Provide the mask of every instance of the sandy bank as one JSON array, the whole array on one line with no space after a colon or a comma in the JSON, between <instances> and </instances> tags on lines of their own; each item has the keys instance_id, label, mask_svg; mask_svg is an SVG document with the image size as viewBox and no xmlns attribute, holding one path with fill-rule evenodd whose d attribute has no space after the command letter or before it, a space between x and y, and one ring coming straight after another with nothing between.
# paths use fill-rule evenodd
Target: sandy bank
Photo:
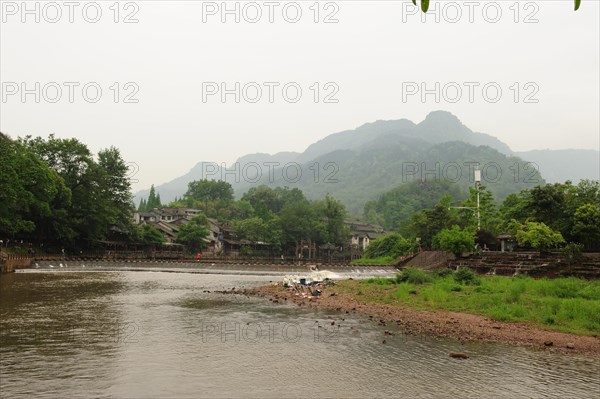
<instances>
[{"instance_id":1,"label":"sandy bank","mask_svg":"<svg viewBox=\"0 0 600 399\"><path fill-rule=\"evenodd\" d=\"M522 323L514 323L496 321L484 316L456 312L419 310L396 304L375 304L357 300L351 295L337 292L335 286L319 287L322 291L319 297L305 298L280 286L265 286L257 288L240 290L235 293L272 298L275 303L293 302L299 306L316 307L347 313L357 313L366 315L376 323L383 325L394 323L401 327L404 334L428 334L452 338L462 341L489 341L502 342L536 348L547 351L581 354L600 358L600 337L585 336L545 330Z\"/></svg>"}]
</instances>

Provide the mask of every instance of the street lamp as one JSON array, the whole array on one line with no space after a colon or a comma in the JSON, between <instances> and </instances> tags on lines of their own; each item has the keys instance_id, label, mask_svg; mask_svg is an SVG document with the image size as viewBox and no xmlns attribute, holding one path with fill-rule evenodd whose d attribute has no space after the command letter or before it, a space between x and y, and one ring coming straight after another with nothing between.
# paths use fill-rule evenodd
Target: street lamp
<instances>
[{"instance_id":1,"label":"street lamp","mask_svg":"<svg viewBox=\"0 0 600 399\"><path fill-rule=\"evenodd\" d=\"M477 167L474 171L474 178L476 190L477 200L477 231L481 230L480 229L480 194L481 176L481 172Z\"/></svg>"},{"instance_id":2,"label":"street lamp","mask_svg":"<svg viewBox=\"0 0 600 399\"><path fill-rule=\"evenodd\" d=\"M480 231L480 194L481 176L481 172L478 168L474 170L474 179L476 191L476 207L450 207L447 209L469 209L475 211L477 216L477 231Z\"/></svg>"}]
</instances>

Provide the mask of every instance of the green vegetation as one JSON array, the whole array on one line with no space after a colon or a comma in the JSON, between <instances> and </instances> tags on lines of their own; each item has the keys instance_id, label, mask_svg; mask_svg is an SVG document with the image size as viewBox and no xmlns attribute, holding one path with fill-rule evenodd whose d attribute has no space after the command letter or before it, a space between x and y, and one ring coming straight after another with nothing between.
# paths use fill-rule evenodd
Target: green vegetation
<instances>
[{"instance_id":1,"label":"green vegetation","mask_svg":"<svg viewBox=\"0 0 600 399\"><path fill-rule=\"evenodd\" d=\"M426 249L442 249L456 254L472 251L476 242L481 248L498 249L497 235L508 232L518 241L519 249L545 252L559 248L567 243L581 244L580 250L592 251L600 249L600 181L583 180L576 185L570 182L542 185L508 195L501 204L497 204L492 192L485 186L479 187L481 230L477 231L476 203L477 190L470 187L468 196L458 203L453 200L452 190L444 191L449 186L439 183L415 182L392 190L380 197L380 201L367 203L364 212L377 220L379 213L378 209L387 209L383 214L385 223L398 223L397 230L407 242L416 243ZM419 192L423 194L423 204L432 202L433 196L440 195L436 203L428 208L417 210L406 216L406 209L417 208L422 205L413 205ZM379 251L375 254L365 253L367 257L398 256L393 252Z\"/></svg>"},{"instance_id":2,"label":"green vegetation","mask_svg":"<svg viewBox=\"0 0 600 399\"><path fill-rule=\"evenodd\" d=\"M469 252L473 250L474 246L474 232L469 229L461 229L459 226L455 225L450 229L443 229L436 235L434 239L436 246L443 250L453 253L456 257L460 256L463 252Z\"/></svg>"},{"instance_id":3,"label":"green vegetation","mask_svg":"<svg viewBox=\"0 0 600 399\"><path fill-rule=\"evenodd\" d=\"M337 181L352 181L352 184L319 185L319 190L335 189L336 198L322 191L313 191L315 174L305 173L298 185L310 192L304 192L299 188L259 186L250 187L239 199L234 198L233 186L223 181L201 180L189 182L187 192L168 206L200 209L206 218L214 218L237 232L237 239L268 243L271 251L292 252L299 240L310 241L329 252L348 244L349 232L343 221L347 218L347 207L357 210L364 205L363 214L368 221L381 224L392 234L371 242L363 259L354 263L393 263L398 257L419 249L441 248L457 254L472 250L475 241L483 248L497 249L496 237L501 233L510 233L517 238L521 249L547 251L567 243L580 244L583 251L600 250L600 185L599 181L583 180L576 185L569 182L543 185L540 175L534 169L523 182L507 173L488 187L481 185L478 191L472 188L471 174L466 173L453 181L442 180L440 172L428 180L423 171L441 171L441 165L455 164L459 166L494 163L503 170L529 170L522 160L504 155L494 148L504 151L503 144L490 136L474 134L449 113L437 112L418 125L408 121L381 121L338 136L334 135L306 151L319 159L319 155L331 154L331 145L339 139L345 142L353 137L358 140L336 153ZM160 243L157 231L133 225L133 211L127 165L116 148L107 148L93 155L86 145L75 139L59 139L51 135L47 139L27 137L14 140L0 133L0 237L43 244L47 251L65 247L69 252L103 246L102 241L151 244ZM138 209L145 211L162 206L160 194L153 186L148 197L141 200ZM481 230L475 231L477 194L479 194ZM189 238L192 234L184 229L179 241L194 247ZM391 184L398 185L387 193L380 191ZM453 141L440 144L443 139L463 140L468 142ZM406 164L418 168L406 170Z\"/></svg>"},{"instance_id":4,"label":"green vegetation","mask_svg":"<svg viewBox=\"0 0 600 399\"><path fill-rule=\"evenodd\" d=\"M337 292L360 296L361 301L403 305L425 310L442 310L462 312L483 315L499 321L525 322L547 329L584 335L600 335L600 281L589 281L575 278L535 279L528 277L513 278L498 276L480 278L467 268L462 268L458 272L430 273L425 271L408 269L399 274L398 278L377 278L360 281L352 280L342 282L337 285Z\"/></svg>"},{"instance_id":5,"label":"green vegetation","mask_svg":"<svg viewBox=\"0 0 600 399\"><path fill-rule=\"evenodd\" d=\"M397 259L397 258L390 256L380 256L382 257L370 258L365 258L365 257L358 259L353 260L351 264L360 265L386 265L393 264Z\"/></svg>"},{"instance_id":6,"label":"green vegetation","mask_svg":"<svg viewBox=\"0 0 600 399\"><path fill-rule=\"evenodd\" d=\"M150 191L149 195L147 200L142 198L138 207L138 211L142 212L146 212L156 208L162 207L162 203L160 197L160 193L157 194L155 190L154 185L152 185Z\"/></svg>"},{"instance_id":7,"label":"green vegetation","mask_svg":"<svg viewBox=\"0 0 600 399\"><path fill-rule=\"evenodd\" d=\"M91 247L101 240L126 240L135 233L131 215L132 207L128 167L115 147L102 150L94 157L87 146L75 139L59 139L52 135L47 139L27 137L16 141L0 133L0 233L0 237L19 238L44 243L46 248L63 247L74 249Z\"/></svg>"},{"instance_id":8,"label":"green vegetation","mask_svg":"<svg viewBox=\"0 0 600 399\"><path fill-rule=\"evenodd\" d=\"M528 246L541 252L546 252L553 248L555 248L565 243L565 241L561 234L561 233L554 231L543 223L531 222L527 222L520 226L516 233L516 237L520 245L524 246Z\"/></svg>"},{"instance_id":9,"label":"green vegetation","mask_svg":"<svg viewBox=\"0 0 600 399\"><path fill-rule=\"evenodd\" d=\"M411 243L398 233L387 234L371 242L365 251L365 258L377 258L385 256L391 257L395 259L402 255L406 255L412 248Z\"/></svg>"},{"instance_id":10,"label":"green vegetation","mask_svg":"<svg viewBox=\"0 0 600 399\"><path fill-rule=\"evenodd\" d=\"M189 223L183 224L179 229L177 236L177 242L185 245L192 251L198 251L207 245L204 241L209 233L208 226L208 221L205 215L197 215L192 218Z\"/></svg>"},{"instance_id":11,"label":"green vegetation","mask_svg":"<svg viewBox=\"0 0 600 399\"><path fill-rule=\"evenodd\" d=\"M361 265L376 265L393 264L400 256L407 255L409 251L414 250L414 245L412 244L401 235L397 233L383 235L370 243L364 253L363 257L359 259L353 260L352 264Z\"/></svg>"},{"instance_id":12,"label":"green vegetation","mask_svg":"<svg viewBox=\"0 0 600 399\"><path fill-rule=\"evenodd\" d=\"M173 207L187 207L201 209L206 216L229 224L236 230L237 238L251 241L269 243L272 251L295 247L297 240L312 241L319 245L329 244L336 245L343 244L347 241L349 233L344 223L347 216L346 208L341 202L327 194L323 200L309 201L301 190L284 187L271 188L264 185L250 188L239 201L234 199L231 184L222 181L200 180L189 183L189 187L182 199L168 204Z\"/></svg>"},{"instance_id":13,"label":"green vegetation","mask_svg":"<svg viewBox=\"0 0 600 399\"><path fill-rule=\"evenodd\" d=\"M400 272L396 277L396 281L399 283L406 282L412 284L418 285L433 281L433 276L429 273L423 270L415 268L408 268Z\"/></svg>"}]
</instances>

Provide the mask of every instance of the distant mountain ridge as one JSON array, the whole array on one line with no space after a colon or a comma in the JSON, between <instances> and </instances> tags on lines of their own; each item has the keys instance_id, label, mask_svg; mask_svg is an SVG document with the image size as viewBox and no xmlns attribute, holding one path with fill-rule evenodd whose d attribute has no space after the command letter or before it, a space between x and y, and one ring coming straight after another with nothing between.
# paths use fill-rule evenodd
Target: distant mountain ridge
<instances>
[{"instance_id":1,"label":"distant mountain ridge","mask_svg":"<svg viewBox=\"0 0 600 399\"><path fill-rule=\"evenodd\" d=\"M380 121L364 124L355 129L334 133L308 146L304 152L281 152L274 154L258 153L244 155L225 170L220 164L209 162L198 162L188 173L173 180L155 187L164 203L184 194L190 181L202 179L221 179L230 182L238 196L254 185L265 184L274 186L281 185L301 188L309 198L318 198L329 192L346 203L353 212L359 211L363 203L403 182L397 178L404 162L424 162L435 166L436 162L452 162L453 157L466 161L472 160L483 163L492 160L502 166L505 175L510 175L512 165L522 159L538 164L542 177L548 176L548 182L571 180L576 182L584 178L598 179L600 152L593 150L539 150L514 153L507 144L488 134L475 132L468 128L454 115L445 111L433 111L418 125L407 119ZM497 190L500 197L530 185L514 184L504 180ZM334 166L338 168L334 175L346 179L339 184L322 184L324 179L332 176ZM298 180L282 178L284 172L293 175L299 164L301 176ZM135 194L136 205L139 199L148 195L149 190L142 190ZM442 143L461 142L465 145L452 145L453 151ZM543 181L539 174L534 175L539 184ZM570 166L564 167L568 159Z\"/></svg>"},{"instance_id":2,"label":"distant mountain ridge","mask_svg":"<svg viewBox=\"0 0 600 399\"><path fill-rule=\"evenodd\" d=\"M551 150L546 149L544 150L536 150L517 152L514 154L520 157L536 164L540 172L548 183L555 183L570 180L576 183L581 179L600 180L600 152L595 150L577 149Z\"/></svg>"},{"instance_id":3,"label":"distant mountain ridge","mask_svg":"<svg viewBox=\"0 0 600 399\"><path fill-rule=\"evenodd\" d=\"M486 134L474 132L461 123L458 118L449 112L443 111L434 111L427 115L426 119L417 125L408 119L392 120L381 120L363 125L355 129L332 134L309 146L298 158L299 162L309 162L317 157L338 149L355 149L382 135L396 136L407 138L417 138L430 143L435 144L447 141L462 141L474 145L486 145L508 155L513 154L508 145L494 137Z\"/></svg>"}]
</instances>

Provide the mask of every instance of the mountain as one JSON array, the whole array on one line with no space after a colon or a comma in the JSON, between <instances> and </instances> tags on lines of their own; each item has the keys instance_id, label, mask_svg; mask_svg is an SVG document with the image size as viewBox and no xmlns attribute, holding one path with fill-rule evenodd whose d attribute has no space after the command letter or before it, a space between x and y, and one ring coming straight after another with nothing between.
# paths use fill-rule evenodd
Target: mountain
<instances>
[{"instance_id":1,"label":"mountain","mask_svg":"<svg viewBox=\"0 0 600 399\"><path fill-rule=\"evenodd\" d=\"M297 161L301 153L293 152L280 152L272 155L265 153L260 153L248 154L241 157L236 160L236 162L242 165L253 162L260 164L269 162L273 162L281 164L284 164Z\"/></svg>"},{"instance_id":2,"label":"mountain","mask_svg":"<svg viewBox=\"0 0 600 399\"><path fill-rule=\"evenodd\" d=\"M382 120L365 124L355 129L332 134L311 145L298 158L298 162L306 163L320 156L336 150L349 149L355 149L383 135L387 137L416 138L434 144L446 141L462 141L475 145L487 145L507 155L513 154L507 145L496 138L486 134L474 132L461 123L457 117L447 111L434 111L427 115L426 119L417 125L406 119L382 121Z\"/></svg>"},{"instance_id":3,"label":"mountain","mask_svg":"<svg viewBox=\"0 0 600 399\"><path fill-rule=\"evenodd\" d=\"M579 149L551 150L536 150L514 153L518 156L536 164L540 172L544 177L547 182L552 183L563 182L570 179L575 184L583 179L600 180L600 151Z\"/></svg>"},{"instance_id":4,"label":"mountain","mask_svg":"<svg viewBox=\"0 0 600 399\"><path fill-rule=\"evenodd\" d=\"M320 198L328 193L345 202L351 212L360 214L365 202L412 178L426 177L440 179L458 170L461 175L456 181L463 189L472 184L472 162L478 162L486 168L484 172L489 179L496 167L500 176L487 184L499 200L509 193L545 182L541 176L548 177L549 181L579 180L583 178L598 179L598 152L591 150L545 150L514 153L507 144L490 135L473 131L467 127L453 114L443 111L434 111L418 124L406 119L379 121L365 124L355 129L332 134L310 145L303 153L283 152L272 155L263 153L249 154L241 157L226 169L215 163L199 162L185 175L155 187L165 203L185 193L188 182L205 178L225 180L231 183L238 198L250 187L260 184L301 188L309 198ZM136 202L149 194L147 189L136 193ZM539 164L539 172L526 163L523 159Z\"/></svg>"},{"instance_id":5,"label":"mountain","mask_svg":"<svg viewBox=\"0 0 600 399\"><path fill-rule=\"evenodd\" d=\"M343 201L353 214L362 214L364 204L395 187L413 181L450 181L464 191L474 184L474 164L481 165L483 179L482 183L492 191L497 199L501 200L511 193L545 183L537 171L526 169L527 162L517 157L508 156L488 146L476 146L459 141L451 141L433 145L417 138L402 139L394 136L381 135L374 140L356 149L334 151L316 158L312 161L301 165L301 177L296 181L295 174L286 176L283 170L274 170L275 180L270 182L264 179L260 182L271 186L285 186L301 188L308 198L323 198L328 192ZM241 193L249 187L237 186ZM520 174L516 171L528 171Z\"/></svg>"}]
</instances>

